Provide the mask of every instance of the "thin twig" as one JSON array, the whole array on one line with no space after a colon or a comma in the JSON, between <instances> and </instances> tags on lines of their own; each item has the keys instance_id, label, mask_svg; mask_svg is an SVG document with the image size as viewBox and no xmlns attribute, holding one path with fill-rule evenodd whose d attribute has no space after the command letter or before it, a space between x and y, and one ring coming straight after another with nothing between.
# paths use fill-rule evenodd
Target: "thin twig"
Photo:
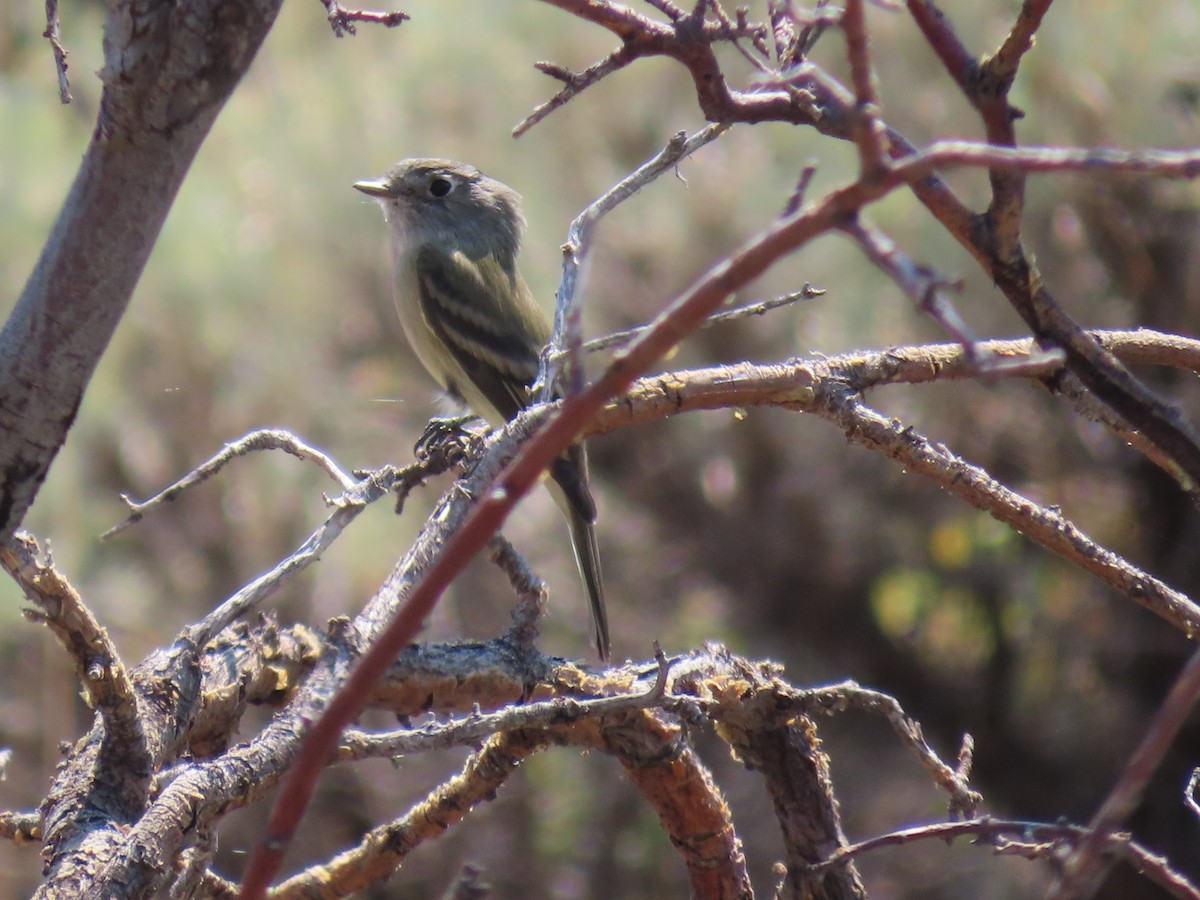
<instances>
[{"instance_id":1,"label":"thin twig","mask_svg":"<svg viewBox=\"0 0 1200 900\"><path fill-rule=\"evenodd\" d=\"M1048 896L1054 900L1071 900L1093 896L1109 866L1101 858L1102 852L1120 824L1129 817L1200 697L1200 649L1192 655L1155 713L1138 746L1127 762L1122 774L1089 824L1088 832L1064 864L1060 882Z\"/></svg>"},{"instance_id":2,"label":"thin twig","mask_svg":"<svg viewBox=\"0 0 1200 900\"><path fill-rule=\"evenodd\" d=\"M880 108L865 19L864 0L847 0L841 23L847 45L847 54L855 100L855 120L852 126L853 140L858 150L860 178L872 178L885 164L885 134L880 115Z\"/></svg>"},{"instance_id":3,"label":"thin twig","mask_svg":"<svg viewBox=\"0 0 1200 900\"><path fill-rule=\"evenodd\" d=\"M558 290L554 330L548 353L543 359L538 381L540 386L537 395L542 401L551 397L561 369L560 350L570 346L573 339L578 341L577 328L572 330L580 280L590 252L592 234L602 218L689 155L721 136L729 127L716 124L707 126L689 137L685 132L677 132L663 150L590 204L571 223L563 249L563 272Z\"/></svg>"},{"instance_id":4,"label":"thin twig","mask_svg":"<svg viewBox=\"0 0 1200 900\"><path fill-rule=\"evenodd\" d=\"M661 706L670 699L666 690L671 664L659 650L654 682L642 691L590 699L558 698L508 707L493 713L480 713L429 724L417 729L406 729L370 734L356 730L347 730L337 753L340 761L386 757L476 744L491 735L521 730L568 726L583 720Z\"/></svg>"},{"instance_id":5,"label":"thin twig","mask_svg":"<svg viewBox=\"0 0 1200 900\"><path fill-rule=\"evenodd\" d=\"M618 37L622 45L609 56L580 73L574 74L554 64L538 63L538 69L565 83L565 87L553 98L540 106L514 129L514 136L520 136L551 113L603 78L643 57L662 55L681 55L688 52L708 58L713 56L712 44L737 42L747 37L757 49L764 53L769 30L764 24L751 22L740 8L735 21L719 11L711 20L705 16L711 2L704 0L695 4L691 12L685 12L672 3L659 9L670 20L666 22L639 13L626 4L595 0L545 0L550 4L602 26ZM723 82L719 67L712 65L708 73ZM708 115L710 121L722 121L721 115ZM737 50L752 59L740 45Z\"/></svg>"},{"instance_id":6,"label":"thin twig","mask_svg":"<svg viewBox=\"0 0 1200 900\"><path fill-rule=\"evenodd\" d=\"M539 633L538 622L545 611L547 595L546 583L534 573L528 563L502 535L496 533L489 542L489 557L505 574L520 600L512 612L512 623L505 639L522 649L532 649Z\"/></svg>"},{"instance_id":7,"label":"thin twig","mask_svg":"<svg viewBox=\"0 0 1200 900\"><path fill-rule=\"evenodd\" d=\"M828 714L852 707L882 714L902 741L914 754L936 784L950 795L950 816L956 820L974 817L983 800L982 795L972 788L969 783L970 757L969 748L974 745L969 735L965 735L959 752L957 765L953 767L944 762L926 742L920 724L908 716L895 698L887 694L863 688L851 681L797 693L800 701L809 712L817 711Z\"/></svg>"},{"instance_id":8,"label":"thin twig","mask_svg":"<svg viewBox=\"0 0 1200 900\"><path fill-rule=\"evenodd\" d=\"M1191 811L1200 819L1200 801L1197 800L1197 792L1200 791L1200 766L1193 769L1192 773L1185 791L1185 802Z\"/></svg>"},{"instance_id":9,"label":"thin twig","mask_svg":"<svg viewBox=\"0 0 1200 900\"><path fill-rule=\"evenodd\" d=\"M1030 173L1076 172L1086 174L1151 174L1160 177L1190 180L1200 177L1200 150L1171 150L1157 149L1132 151L1104 148L1085 148L1034 146L1012 148L967 141L936 141L923 150L897 160L888 175L888 181L913 182L942 169L965 167L980 167L1019 170Z\"/></svg>"},{"instance_id":10,"label":"thin twig","mask_svg":"<svg viewBox=\"0 0 1200 900\"><path fill-rule=\"evenodd\" d=\"M631 45L624 45L612 53L580 72L576 73L554 63L542 61L533 64L537 70L563 83L563 87L552 97L535 108L528 116L512 129L512 137L519 138L552 113L563 106L584 90L616 71L630 64L637 56Z\"/></svg>"},{"instance_id":11,"label":"thin twig","mask_svg":"<svg viewBox=\"0 0 1200 900\"><path fill-rule=\"evenodd\" d=\"M818 0L813 8L797 8L793 2L772 0L768 5L777 62L781 71L788 71L804 61L826 30L839 24L843 10L829 7L830 0Z\"/></svg>"},{"instance_id":12,"label":"thin twig","mask_svg":"<svg viewBox=\"0 0 1200 900\"><path fill-rule=\"evenodd\" d=\"M69 67L67 62L69 54L61 42L60 35L60 23L58 11L58 0L45 0L46 28L42 36L50 42L55 60L60 97L60 101L63 105L72 103L72 99L67 71Z\"/></svg>"},{"instance_id":13,"label":"thin twig","mask_svg":"<svg viewBox=\"0 0 1200 900\"><path fill-rule=\"evenodd\" d=\"M867 257L896 283L917 307L938 322L944 330L960 344L969 357L978 362L977 347L979 339L944 294L947 289L961 292L961 282L954 282L939 276L932 269L917 263L899 249L889 236L881 230L857 218L840 229L854 238Z\"/></svg>"},{"instance_id":14,"label":"thin twig","mask_svg":"<svg viewBox=\"0 0 1200 900\"><path fill-rule=\"evenodd\" d=\"M751 43L757 53L752 53L744 47L736 35L742 32L747 25L745 8L739 8L740 25L731 20L717 0L710 0L709 5L713 12L715 17L731 34L730 42L743 58L762 73L769 74L774 71L769 65L769 52L765 43L765 28L755 31L751 36Z\"/></svg>"},{"instance_id":15,"label":"thin twig","mask_svg":"<svg viewBox=\"0 0 1200 900\"><path fill-rule=\"evenodd\" d=\"M997 854L1022 856L1054 863L1062 849L1077 846L1090 832L1077 825L998 819L983 817L959 822L933 823L895 831L837 849L825 859L810 865L810 871L817 872L843 865L864 854L884 847L901 846L917 841L936 839L950 841L957 837L973 837L991 847ZM1128 859L1132 867L1150 881L1178 900L1199 900L1200 890L1168 865L1164 859L1129 839L1127 835L1109 834L1104 840L1103 850L1115 857Z\"/></svg>"},{"instance_id":16,"label":"thin twig","mask_svg":"<svg viewBox=\"0 0 1200 900\"><path fill-rule=\"evenodd\" d=\"M321 0L327 11L327 19L336 37L341 38L347 34L356 35L355 21L381 25L388 28L395 28L411 17L401 12L386 12L343 8L337 0Z\"/></svg>"},{"instance_id":17,"label":"thin twig","mask_svg":"<svg viewBox=\"0 0 1200 900\"><path fill-rule=\"evenodd\" d=\"M1024 115L1008 101L1023 55L1033 47L1034 37L1052 0L1025 0L1012 29L997 53L980 63L970 82L968 98L980 113L988 142L995 145L1017 146L1016 122ZM1026 256L1019 240L1025 203L1026 177L1021 171L991 170L989 176L993 195L986 214L997 256L1004 262Z\"/></svg>"},{"instance_id":18,"label":"thin twig","mask_svg":"<svg viewBox=\"0 0 1200 900\"><path fill-rule=\"evenodd\" d=\"M233 594L199 622L184 629L179 638L198 647L203 646L231 622L244 615L277 591L290 579L315 563L358 515L372 503L390 493L397 483L408 481L407 474L412 467L402 470L386 467L357 482L353 482L343 494L328 501L335 511L290 554L266 572Z\"/></svg>"},{"instance_id":19,"label":"thin twig","mask_svg":"<svg viewBox=\"0 0 1200 900\"><path fill-rule=\"evenodd\" d=\"M1041 506L1002 485L981 468L965 461L942 445L933 443L910 427L868 408L846 388L832 379L819 385L811 410L841 427L852 441L882 452L906 466L907 470L930 477L949 492L982 510L1123 592L1126 596L1182 629L1190 639L1200 634L1200 608L1186 595L1169 587L1117 554L1097 544L1058 511Z\"/></svg>"},{"instance_id":20,"label":"thin twig","mask_svg":"<svg viewBox=\"0 0 1200 900\"><path fill-rule=\"evenodd\" d=\"M1014 148L1017 144L1015 122L1022 114L1008 103L1008 96L1024 48L1012 53L1022 40L1030 44L1040 16L1028 31L1018 26L1006 41L1002 64L983 64L970 53L958 37L946 15L930 0L913 0L907 4L910 13L964 96L978 110L989 145ZM1023 257L1019 239L1024 200L1025 179L1022 170L994 169L988 173L993 195L986 214L989 250L999 262L1007 264ZM1018 21L1030 21L1024 15Z\"/></svg>"},{"instance_id":21,"label":"thin twig","mask_svg":"<svg viewBox=\"0 0 1200 900\"><path fill-rule=\"evenodd\" d=\"M552 735L539 731L493 734L480 750L468 759L462 772L445 782L400 818L370 830L357 845L339 854L326 864L314 866L290 878L272 890L272 896L280 899L319 896L348 896L362 891L391 874L412 849L441 835L474 808L493 799L500 788L523 761L551 744Z\"/></svg>"},{"instance_id":22,"label":"thin twig","mask_svg":"<svg viewBox=\"0 0 1200 900\"><path fill-rule=\"evenodd\" d=\"M305 442L290 432L278 429L260 429L226 445L218 453L157 494L142 502L136 502L123 493L121 498L131 511L128 517L101 535L102 540L110 539L141 520L148 511L159 505L173 501L185 491L202 483L215 475L234 459L254 452L282 450L304 461L312 462L333 479L345 493L357 485L357 480L343 471L329 456Z\"/></svg>"},{"instance_id":23,"label":"thin twig","mask_svg":"<svg viewBox=\"0 0 1200 900\"><path fill-rule=\"evenodd\" d=\"M790 194L782 212L783 217L789 217L797 213L803 205L807 192L812 180L816 173L816 166L810 163L802 168L800 176Z\"/></svg>"},{"instance_id":24,"label":"thin twig","mask_svg":"<svg viewBox=\"0 0 1200 900\"><path fill-rule=\"evenodd\" d=\"M800 289L774 298L746 304L742 306L712 314L701 328L707 328L765 314L775 309L803 300L814 299L826 295L825 290L806 284ZM584 354L626 345L644 331L648 326L644 324L632 328L613 333L587 341L581 346Z\"/></svg>"},{"instance_id":25,"label":"thin twig","mask_svg":"<svg viewBox=\"0 0 1200 900\"><path fill-rule=\"evenodd\" d=\"M998 50L991 57L984 61L981 67L989 77L1010 84L1014 80L1020 63L1026 53L1033 49L1035 35L1054 0L1024 0L1014 25Z\"/></svg>"}]
</instances>

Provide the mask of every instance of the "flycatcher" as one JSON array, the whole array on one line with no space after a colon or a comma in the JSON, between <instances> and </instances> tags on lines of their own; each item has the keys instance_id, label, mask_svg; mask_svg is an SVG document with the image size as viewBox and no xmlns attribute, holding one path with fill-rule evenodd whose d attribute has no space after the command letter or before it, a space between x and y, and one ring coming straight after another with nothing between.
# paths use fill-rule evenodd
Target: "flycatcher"
<instances>
[{"instance_id":1,"label":"flycatcher","mask_svg":"<svg viewBox=\"0 0 1200 900\"><path fill-rule=\"evenodd\" d=\"M531 404L531 387L538 374L539 355L551 337L551 325L515 266L524 224L517 192L468 165L443 159L418 158L397 162L381 179L357 182L354 187L378 201L390 228L395 303L406 338L426 370L449 395L498 428ZM569 521L576 560L589 597L598 651L603 661L610 658L610 641L594 527L596 509L588 487L586 452L577 443L550 467L550 490Z\"/></svg>"}]
</instances>

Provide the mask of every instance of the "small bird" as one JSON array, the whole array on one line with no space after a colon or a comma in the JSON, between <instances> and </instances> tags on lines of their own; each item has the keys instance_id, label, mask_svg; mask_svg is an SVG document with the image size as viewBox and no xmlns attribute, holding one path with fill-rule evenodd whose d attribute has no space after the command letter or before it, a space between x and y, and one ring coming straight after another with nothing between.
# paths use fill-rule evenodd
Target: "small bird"
<instances>
[{"instance_id":1,"label":"small bird","mask_svg":"<svg viewBox=\"0 0 1200 900\"><path fill-rule=\"evenodd\" d=\"M353 186L378 201L390 228L395 303L404 332L420 362L445 392L496 427L502 426L531 404L531 387L538 374L540 353L551 338L551 326L520 274L516 264L524 222L517 192L464 163L431 157L398 161L381 179L360 181ZM583 445L575 444L551 465L548 487L569 522L574 553L590 601L597 648L602 661L610 659L610 640L595 531L596 508L588 486L587 460Z\"/></svg>"}]
</instances>

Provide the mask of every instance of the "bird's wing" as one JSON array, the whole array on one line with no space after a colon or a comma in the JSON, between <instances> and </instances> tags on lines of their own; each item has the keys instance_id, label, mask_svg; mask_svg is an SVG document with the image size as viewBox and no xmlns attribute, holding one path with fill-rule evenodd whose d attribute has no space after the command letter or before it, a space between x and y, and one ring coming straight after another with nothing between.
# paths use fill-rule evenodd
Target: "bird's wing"
<instances>
[{"instance_id":1,"label":"bird's wing","mask_svg":"<svg viewBox=\"0 0 1200 900\"><path fill-rule=\"evenodd\" d=\"M450 254L426 245L417 252L415 261L421 311L427 323L473 383L504 420L510 420L530 402L528 386L537 378L540 351L548 337L548 325L523 283L489 256L473 262L460 252Z\"/></svg>"}]
</instances>

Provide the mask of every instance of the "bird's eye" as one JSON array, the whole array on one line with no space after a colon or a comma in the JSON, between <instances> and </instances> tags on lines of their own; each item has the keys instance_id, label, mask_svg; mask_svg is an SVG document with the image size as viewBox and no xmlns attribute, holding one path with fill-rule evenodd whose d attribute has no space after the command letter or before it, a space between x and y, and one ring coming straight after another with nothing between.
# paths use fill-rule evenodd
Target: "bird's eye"
<instances>
[{"instance_id":1,"label":"bird's eye","mask_svg":"<svg viewBox=\"0 0 1200 900\"><path fill-rule=\"evenodd\" d=\"M433 197L438 198L445 197L451 190L453 185L451 181L442 177L434 177L429 184L429 192Z\"/></svg>"}]
</instances>

